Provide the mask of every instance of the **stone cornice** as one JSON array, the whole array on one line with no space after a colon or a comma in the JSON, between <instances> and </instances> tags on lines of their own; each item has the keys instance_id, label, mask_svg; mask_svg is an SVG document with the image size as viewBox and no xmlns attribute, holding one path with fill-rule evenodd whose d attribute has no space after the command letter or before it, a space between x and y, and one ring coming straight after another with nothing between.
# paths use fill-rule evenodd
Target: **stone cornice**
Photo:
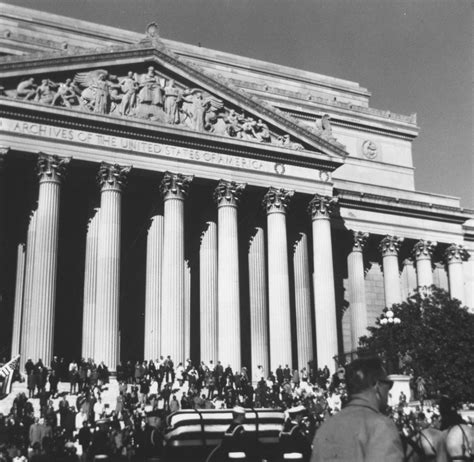
<instances>
[{"instance_id":1,"label":"stone cornice","mask_svg":"<svg viewBox=\"0 0 474 462\"><path fill-rule=\"evenodd\" d=\"M194 132L176 127L155 122L132 119L123 119L115 116L86 113L79 110L45 106L38 103L13 100L0 97L0 116L14 119L88 131L109 135L122 136L153 142L158 142L191 148L212 150L217 153L228 154L285 164L324 170L332 172L343 163L340 159L308 151L296 151L277 146L249 142L226 137Z\"/></svg>"},{"instance_id":2,"label":"stone cornice","mask_svg":"<svg viewBox=\"0 0 474 462\"><path fill-rule=\"evenodd\" d=\"M439 205L429 203L398 198L393 196L387 196L337 189L335 192L339 198L339 203L341 207L393 214L401 216L409 216L434 220L439 221L446 221L456 223L463 223L474 216L474 210L448 206L439 204Z\"/></svg>"},{"instance_id":3,"label":"stone cornice","mask_svg":"<svg viewBox=\"0 0 474 462\"><path fill-rule=\"evenodd\" d=\"M335 101L311 94L309 91L305 93L292 91L269 87L265 84L260 84L247 82L235 79L228 79L236 85L240 85L245 88L260 98L270 101L274 106L280 106L283 111L289 113L299 118L310 118L312 113L316 110L322 112L330 112L333 117L336 113L343 117L352 117L356 114L358 118L363 117L369 122L376 120L386 124L393 125L411 133L414 138L419 130L416 114L408 115L397 114L387 110L381 110L369 107L361 106L355 104ZM298 108L304 107L308 111L302 111L296 108L295 103ZM284 98L290 98L292 102L288 103ZM294 100L295 104L291 104Z\"/></svg>"},{"instance_id":4,"label":"stone cornice","mask_svg":"<svg viewBox=\"0 0 474 462\"><path fill-rule=\"evenodd\" d=\"M2 66L1 77L5 78L20 74L24 77L26 72L53 70L57 72L61 70L71 69L79 65L83 67L116 65L123 60L134 58L136 63L147 61L156 61L160 64L166 63L167 68L198 84L207 90L251 113L255 113L260 117L272 125L294 137L299 141L331 157L344 158L349 154L338 146L323 139L308 130L295 119L256 97L237 87L220 75L212 76L197 65L187 62L166 47L161 43L145 41L141 43L127 46L116 46L81 52L57 52L44 54L28 55L27 58L10 57L0 60Z\"/></svg>"}]
</instances>

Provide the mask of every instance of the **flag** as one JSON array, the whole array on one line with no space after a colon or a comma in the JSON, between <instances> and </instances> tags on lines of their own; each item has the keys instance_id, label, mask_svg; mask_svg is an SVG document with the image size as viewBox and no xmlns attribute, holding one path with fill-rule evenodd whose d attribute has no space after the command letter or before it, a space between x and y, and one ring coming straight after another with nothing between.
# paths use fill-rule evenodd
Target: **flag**
<instances>
[{"instance_id":1,"label":"flag","mask_svg":"<svg viewBox=\"0 0 474 462\"><path fill-rule=\"evenodd\" d=\"M20 356L18 355L13 358L3 366L0 369L0 399L3 399L5 397L11 392L14 373L15 369L19 366L19 360Z\"/></svg>"}]
</instances>

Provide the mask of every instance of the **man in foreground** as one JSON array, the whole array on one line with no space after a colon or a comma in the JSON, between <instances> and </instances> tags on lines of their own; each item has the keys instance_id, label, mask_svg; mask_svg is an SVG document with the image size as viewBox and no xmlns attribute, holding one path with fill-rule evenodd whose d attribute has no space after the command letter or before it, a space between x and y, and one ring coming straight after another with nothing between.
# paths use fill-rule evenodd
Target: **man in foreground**
<instances>
[{"instance_id":1,"label":"man in foreground","mask_svg":"<svg viewBox=\"0 0 474 462\"><path fill-rule=\"evenodd\" d=\"M393 383L388 379L381 362L377 357L356 360L346 367L346 383L349 396L349 403L340 412L325 422L317 432L313 441L313 450L311 462L345 461L350 462L402 462L404 457L401 441L395 425L390 419L381 413L387 407L388 393Z\"/></svg>"}]
</instances>

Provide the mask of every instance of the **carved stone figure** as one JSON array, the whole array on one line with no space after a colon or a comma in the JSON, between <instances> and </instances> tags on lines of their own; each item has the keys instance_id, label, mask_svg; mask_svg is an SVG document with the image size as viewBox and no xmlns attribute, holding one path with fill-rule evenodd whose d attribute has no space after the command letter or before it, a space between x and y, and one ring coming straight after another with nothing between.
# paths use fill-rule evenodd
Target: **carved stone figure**
<instances>
[{"instance_id":1,"label":"carved stone figure","mask_svg":"<svg viewBox=\"0 0 474 462\"><path fill-rule=\"evenodd\" d=\"M58 86L48 79L43 79L41 84L36 90L35 101L45 104L52 104L55 94L54 88Z\"/></svg>"},{"instance_id":2,"label":"carved stone figure","mask_svg":"<svg viewBox=\"0 0 474 462\"><path fill-rule=\"evenodd\" d=\"M79 106L84 111L102 114L133 117L181 126L198 132L211 133L221 136L227 136L252 142L269 143L291 149L304 149L301 144L292 142L289 135L275 135L264 121L255 119L252 115L225 107L224 101L200 88L192 88L186 89L172 79L166 79L150 66L144 74L139 75L130 71L123 77L112 76L106 69L96 69L91 71L77 73L72 81L69 77L62 83L56 83L46 78L42 80L41 85L36 85L32 77L20 82L17 86L15 95L18 99L33 100L43 104L67 107ZM319 123L318 134L331 140L331 127L327 113ZM14 89L7 91L7 95L14 95Z\"/></svg>"},{"instance_id":3,"label":"carved stone figure","mask_svg":"<svg viewBox=\"0 0 474 462\"><path fill-rule=\"evenodd\" d=\"M282 146L289 149L302 150L303 146L299 143L292 142L290 139L290 135L286 134L287 135L280 136L278 139L278 143Z\"/></svg>"},{"instance_id":4,"label":"carved stone figure","mask_svg":"<svg viewBox=\"0 0 474 462\"><path fill-rule=\"evenodd\" d=\"M174 80L170 79L167 84L164 88L164 111L166 115L166 120L168 123L175 124L179 123L178 100L180 97L180 93L179 89L174 86Z\"/></svg>"},{"instance_id":5,"label":"carved stone figure","mask_svg":"<svg viewBox=\"0 0 474 462\"><path fill-rule=\"evenodd\" d=\"M204 116L207 103L203 99L203 95L201 89L194 89L188 92L184 92L182 97L183 103L182 107L183 119L183 124L196 131L204 131Z\"/></svg>"},{"instance_id":6,"label":"carved stone figure","mask_svg":"<svg viewBox=\"0 0 474 462\"><path fill-rule=\"evenodd\" d=\"M249 117L245 119L244 120L241 127L242 129L241 134L241 138L245 140L254 140L257 138L255 130L256 123L254 119L251 117Z\"/></svg>"},{"instance_id":7,"label":"carved stone figure","mask_svg":"<svg viewBox=\"0 0 474 462\"><path fill-rule=\"evenodd\" d=\"M262 142L269 143L272 141L270 131L267 124L265 124L260 118L257 123L255 128L256 134L257 139Z\"/></svg>"},{"instance_id":8,"label":"carved stone figure","mask_svg":"<svg viewBox=\"0 0 474 462\"><path fill-rule=\"evenodd\" d=\"M134 76L133 72L129 71L126 77L119 81L119 84L123 94L119 111L123 115L129 115L135 107L136 101L136 97L138 89L138 83L135 76Z\"/></svg>"},{"instance_id":9,"label":"carved stone figure","mask_svg":"<svg viewBox=\"0 0 474 462\"><path fill-rule=\"evenodd\" d=\"M242 127L240 125L240 117L236 112L236 111L232 109L229 113L227 117L227 132L229 136L234 137L240 138L240 132L242 131Z\"/></svg>"},{"instance_id":10,"label":"carved stone figure","mask_svg":"<svg viewBox=\"0 0 474 462\"><path fill-rule=\"evenodd\" d=\"M324 114L320 120L316 122L315 127L315 131L318 136L325 140L330 142L339 144L332 134L332 129L330 121L330 117L329 114Z\"/></svg>"},{"instance_id":11,"label":"carved stone figure","mask_svg":"<svg viewBox=\"0 0 474 462\"><path fill-rule=\"evenodd\" d=\"M72 107L73 103L77 103L77 95L73 88L71 79L66 79L65 83L60 83L56 92L51 102L52 106L61 105L68 107Z\"/></svg>"},{"instance_id":12,"label":"carved stone figure","mask_svg":"<svg viewBox=\"0 0 474 462\"><path fill-rule=\"evenodd\" d=\"M81 107L92 112L103 114L108 114L110 109L110 89L118 86L112 82L112 78L106 70L100 69L84 73L77 73L73 81L86 88L81 93L79 100Z\"/></svg>"},{"instance_id":13,"label":"carved stone figure","mask_svg":"<svg viewBox=\"0 0 474 462\"><path fill-rule=\"evenodd\" d=\"M35 84L34 83L34 78L31 77L26 80L20 82L17 87L16 92L17 97L26 100L31 100L35 98L37 85Z\"/></svg>"},{"instance_id":14,"label":"carved stone figure","mask_svg":"<svg viewBox=\"0 0 474 462\"><path fill-rule=\"evenodd\" d=\"M165 121L165 115L163 109L163 91L159 79L153 66L149 66L147 73L142 75L139 81L138 104L136 113L136 117L150 119L154 120Z\"/></svg>"},{"instance_id":15,"label":"carved stone figure","mask_svg":"<svg viewBox=\"0 0 474 462\"><path fill-rule=\"evenodd\" d=\"M92 87L94 91L93 108L93 112L103 114L108 114L110 107L110 85L106 78L106 73L100 73Z\"/></svg>"}]
</instances>

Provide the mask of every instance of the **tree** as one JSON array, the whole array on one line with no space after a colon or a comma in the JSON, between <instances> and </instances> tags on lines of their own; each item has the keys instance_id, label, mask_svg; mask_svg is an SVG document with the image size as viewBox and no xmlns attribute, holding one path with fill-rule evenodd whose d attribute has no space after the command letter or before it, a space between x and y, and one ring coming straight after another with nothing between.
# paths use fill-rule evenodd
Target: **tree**
<instances>
[{"instance_id":1,"label":"tree","mask_svg":"<svg viewBox=\"0 0 474 462\"><path fill-rule=\"evenodd\" d=\"M378 354L385 360L395 357L399 361L404 372L411 371L415 377L423 377L427 383L428 396L434 397L440 394L447 394L457 403L474 402L474 315L456 299L451 299L446 291L432 286L429 292L425 295L417 293L400 304L392 305L391 310L400 320L399 324L381 324L381 317L377 318L375 326L367 328L371 334L360 338L358 355Z\"/></svg>"}]
</instances>

